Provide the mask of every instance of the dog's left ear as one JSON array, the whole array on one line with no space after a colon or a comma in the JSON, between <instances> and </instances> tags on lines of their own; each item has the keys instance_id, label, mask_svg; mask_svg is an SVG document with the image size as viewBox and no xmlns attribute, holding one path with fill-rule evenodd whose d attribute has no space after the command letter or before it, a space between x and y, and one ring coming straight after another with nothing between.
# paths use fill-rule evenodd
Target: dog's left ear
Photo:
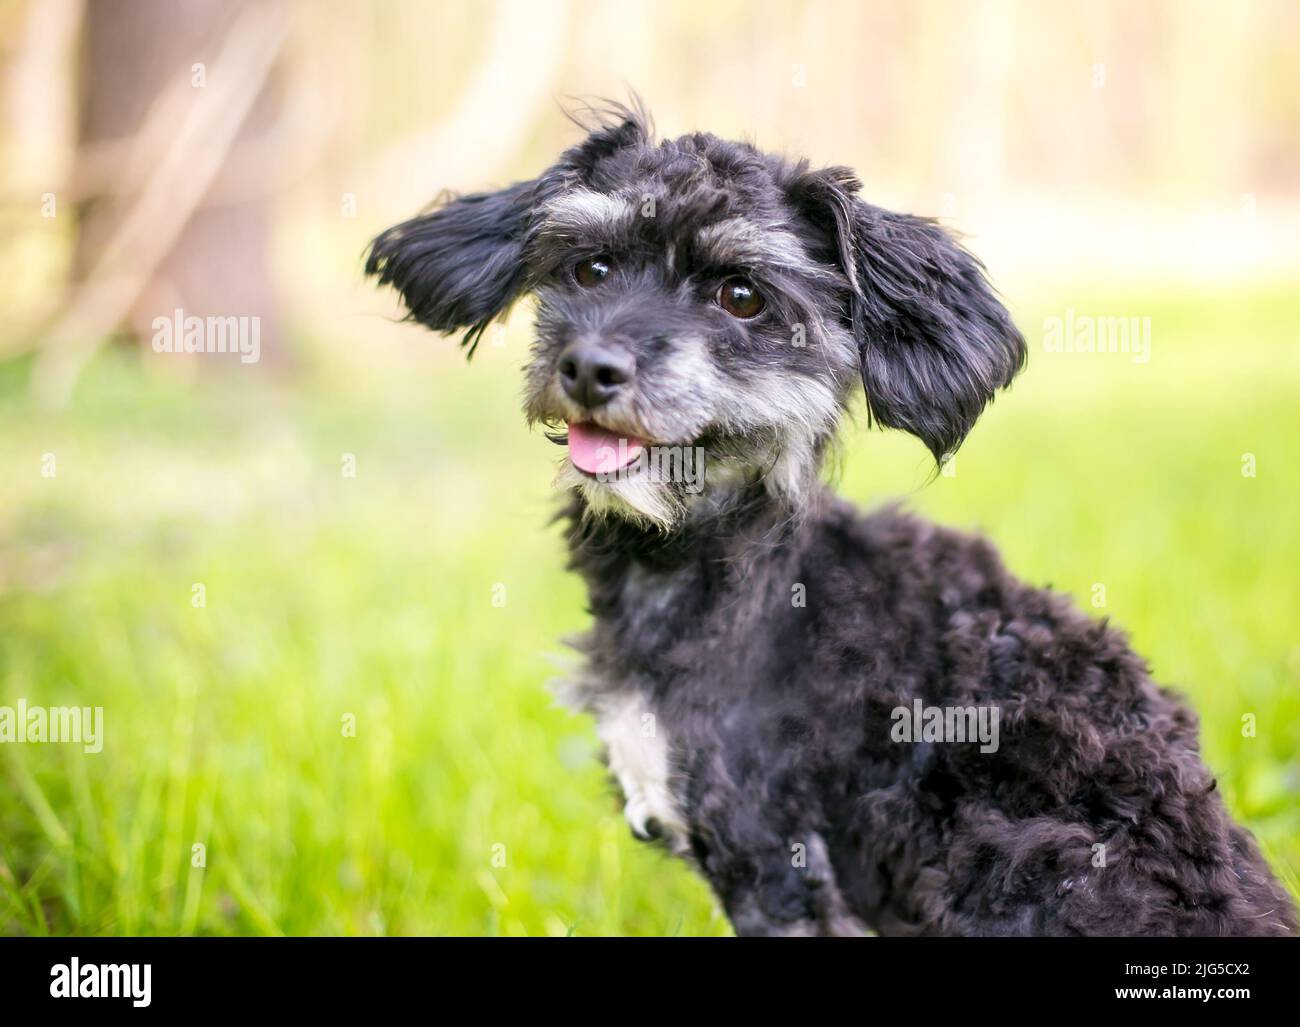
<instances>
[{"instance_id":1,"label":"dog's left ear","mask_svg":"<svg viewBox=\"0 0 1300 1027\"><path fill-rule=\"evenodd\" d=\"M565 151L558 163L537 178L498 191L477 193L444 200L428 212L385 230L371 242L364 271L400 291L411 318L442 334L465 329L463 340L471 355L491 320L503 314L527 287L525 248L533 213L566 187L584 184L600 161L620 149L646 142L652 133L649 117L635 96L631 107L609 102L603 107L586 109L587 121L576 113L570 117L589 133L583 141Z\"/></svg>"},{"instance_id":2,"label":"dog's left ear","mask_svg":"<svg viewBox=\"0 0 1300 1027\"><path fill-rule=\"evenodd\" d=\"M471 355L491 320L504 312L520 294L524 276L523 233L541 183L537 180L519 183L498 191L472 194L446 201L433 210L383 231L371 244L365 267L366 275L377 276L381 285L393 285L401 294L412 319L442 334L465 329L464 341Z\"/></svg>"},{"instance_id":3,"label":"dog's left ear","mask_svg":"<svg viewBox=\"0 0 1300 1027\"><path fill-rule=\"evenodd\" d=\"M796 205L826 236L831 257L839 264L848 284L847 314L858 351L870 418L884 425L905 430L921 439L939 462L956 450L996 391L1008 384L1026 361L1025 341L985 278L983 266L933 220L892 213L863 202L856 194L861 185L849 168L830 168L797 176L789 191Z\"/></svg>"}]
</instances>

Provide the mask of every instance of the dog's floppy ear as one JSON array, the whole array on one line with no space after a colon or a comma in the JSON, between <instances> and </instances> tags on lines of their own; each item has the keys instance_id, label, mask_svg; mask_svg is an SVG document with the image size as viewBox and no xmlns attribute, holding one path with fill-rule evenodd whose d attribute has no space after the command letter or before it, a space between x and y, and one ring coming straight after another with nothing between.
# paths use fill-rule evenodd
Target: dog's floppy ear
<instances>
[{"instance_id":1,"label":"dog's floppy ear","mask_svg":"<svg viewBox=\"0 0 1300 1027\"><path fill-rule=\"evenodd\" d=\"M848 318L859 356L870 419L883 425L905 430L921 439L939 462L955 451L997 389L1007 386L1026 361L1025 341L985 278L983 265L933 220L892 213L865 203L856 194L861 185L849 168L831 168L798 176L790 190L797 205L828 237L834 258L848 281Z\"/></svg>"},{"instance_id":2,"label":"dog's floppy ear","mask_svg":"<svg viewBox=\"0 0 1300 1027\"><path fill-rule=\"evenodd\" d=\"M504 312L518 296L524 279L523 234L541 180L518 183L499 191L472 194L448 200L430 211L386 230L371 243L365 267L366 274L378 277L380 284L392 285L400 292L412 319L443 334L466 328L464 340L471 354L491 320Z\"/></svg>"},{"instance_id":3,"label":"dog's floppy ear","mask_svg":"<svg viewBox=\"0 0 1300 1027\"><path fill-rule=\"evenodd\" d=\"M485 192L447 199L428 212L386 230L371 243L364 271L400 291L412 319L443 334L465 329L463 340L471 355L491 320L504 313L526 288L525 246L534 211L570 184L581 184L589 177L598 162L620 148L648 139L650 132L648 116L637 102L630 108L615 104L585 110L587 121L577 114L570 117L589 133L584 141L566 151L558 163L538 178L494 192Z\"/></svg>"}]
</instances>

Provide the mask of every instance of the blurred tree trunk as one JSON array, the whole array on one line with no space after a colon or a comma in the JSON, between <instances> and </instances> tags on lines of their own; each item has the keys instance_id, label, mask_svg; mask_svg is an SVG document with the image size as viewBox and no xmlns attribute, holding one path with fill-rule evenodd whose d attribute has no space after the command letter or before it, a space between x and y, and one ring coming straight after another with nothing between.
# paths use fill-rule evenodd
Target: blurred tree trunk
<instances>
[{"instance_id":1,"label":"blurred tree trunk","mask_svg":"<svg viewBox=\"0 0 1300 1027\"><path fill-rule=\"evenodd\" d=\"M219 67L214 62L229 26L254 0L119 0L86 4L83 40L79 148L83 151L116 147L123 157L113 170L118 181L112 195L89 197L81 206L74 275L79 282L89 273L121 222L149 168L130 166L140 162L141 150L133 145L160 98L187 86L197 93L221 75L240 74L240 67ZM120 330L149 344L154 317L170 318L178 307L188 316L254 316L261 318L261 360L274 364L287 362L279 328L279 307L267 260L270 226L270 199L266 191L242 190L236 198L216 200L222 182L220 174L157 267L153 269ZM270 182L273 178L275 125L280 104L274 76L259 93L236 135L232 154L239 156L241 181ZM238 356L211 354L201 360L238 360ZM253 138L259 145L241 146Z\"/></svg>"}]
</instances>

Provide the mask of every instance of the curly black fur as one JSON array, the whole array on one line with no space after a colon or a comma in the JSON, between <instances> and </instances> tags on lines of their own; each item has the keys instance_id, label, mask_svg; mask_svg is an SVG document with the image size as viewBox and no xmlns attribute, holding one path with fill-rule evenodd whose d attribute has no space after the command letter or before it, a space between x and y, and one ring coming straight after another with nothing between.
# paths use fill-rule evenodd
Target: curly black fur
<instances>
[{"instance_id":1,"label":"curly black fur","mask_svg":"<svg viewBox=\"0 0 1300 1027\"><path fill-rule=\"evenodd\" d=\"M703 534L669 540L624 524L586 525L574 509L570 537L574 566L589 581L595 624L587 643L595 681L642 683L673 744L693 857L719 894L739 933L852 933L851 916L881 934L1279 935L1296 930L1292 901L1271 874L1248 832L1232 822L1198 753L1195 716L1175 694L1154 684L1121 633L1078 612L1067 598L1023 585L1007 573L990 544L889 510L867 517L823 494L800 524L790 527L758 494ZM891 711L920 699L932 706L998 706L1002 744L992 756L972 745L890 743ZM792 845L824 846L832 873L820 878L791 864ZM675 599L647 610L646 591L657 587ZM791 582L806 584L806 607L791 606ZM634 565L650 578L634 591L625 586Z\"/></svg>"}]
</instances>

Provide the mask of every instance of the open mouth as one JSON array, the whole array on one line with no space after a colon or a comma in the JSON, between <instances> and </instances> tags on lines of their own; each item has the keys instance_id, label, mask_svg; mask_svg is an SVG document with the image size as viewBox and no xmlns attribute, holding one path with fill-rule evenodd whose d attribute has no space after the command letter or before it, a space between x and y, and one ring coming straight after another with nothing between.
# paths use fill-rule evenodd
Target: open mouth
<instances>
[{"instance_id":1,"label":"open mouth","mask_svg":"<svg viewBox=\"0 0 1300 1027\"><path fill-rule=\"evenodd\" d=\"M549 436L557 444L567 443L571 463L579 470L589 474L609 474L627 467L638 458L646 445L646 440L632 436L620 435L589 422L569 422L567 426L567 438L558 434Z\"/></svg>"}]
</instances>

